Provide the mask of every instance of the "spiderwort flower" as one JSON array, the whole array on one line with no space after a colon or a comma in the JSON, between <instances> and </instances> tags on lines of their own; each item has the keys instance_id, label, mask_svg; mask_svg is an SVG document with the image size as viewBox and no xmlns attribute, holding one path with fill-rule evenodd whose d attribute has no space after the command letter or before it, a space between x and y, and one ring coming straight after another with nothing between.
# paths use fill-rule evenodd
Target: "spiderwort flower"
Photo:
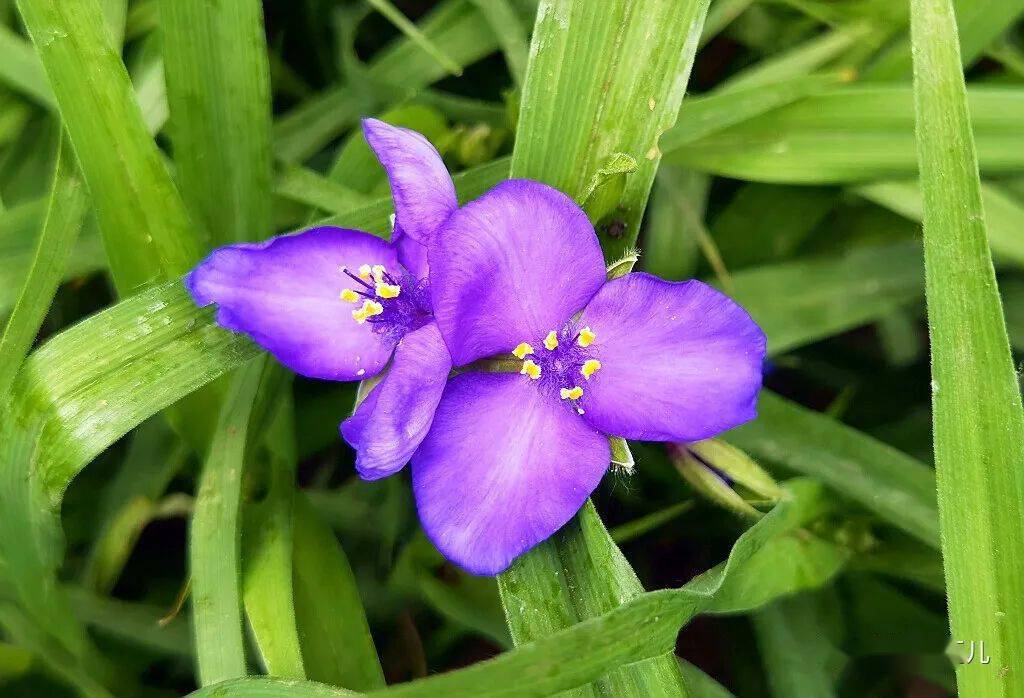
<instances>
[{"instance_id":1,"label":"spiderwort flower","mask_svg":"<svg viewBox=\"0 0 1024 698\"><path fill-rule=\"evenodd\" d=\"M482 358L511 353L522 362L520 373L467 371L449 380L428 435L412 458L413 487L420 518L428 535L445 556L474 574L495 574L506 569L515 557L552 535L574 515L599 482L611 462L607 435L650 441L699 441L754 418L766 336L743 309L721 293L697 281L674 283L636 272L608 282L597 236L583 211L569 197L539 182L510 179L452 214L438 232L430 249L431 293L436 323L457 367Z\"/></svg>"},{"instance_id":2,"label":"spiderwort flower","mask_svg":"<svg viewBox=\"0 0 1024 698\"><path fill-rule=\"evenodd\" d=\"M363 123L365 137L386 170L394 198L395 218L391 244L365 232L325 226L255 244L236 244L219 248L187 275L185 285L198 305L218 304L217 323L228 329L246 334L296 373L313 378L343 381L368 379L381 373L391 361L386 375L342 426L342 434L357 450L356 468L365 479L378 479L402 468L427 432L451 367L451 360L433 318L429 290L428 244L441 225L458 207L453 183L436 149L419 133L367 118Z\"/></svg>"}]
</instances>

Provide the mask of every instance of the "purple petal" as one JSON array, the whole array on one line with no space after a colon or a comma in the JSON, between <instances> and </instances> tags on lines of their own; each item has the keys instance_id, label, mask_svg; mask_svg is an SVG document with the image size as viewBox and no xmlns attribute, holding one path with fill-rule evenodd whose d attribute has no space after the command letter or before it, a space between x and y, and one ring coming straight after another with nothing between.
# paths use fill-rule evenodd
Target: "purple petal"
<instances>
[{"instance_id":1,"label":"purple petal","mask_svg":"<svg viewBox=\"0 0 1024 698\"><path fill-rule=\"evenodd\" d=\"M392 363L385 376L360 405L353 416L341 424L341 435L357 450L356 467L362 479L374 480L389 476L402 468L427 434L451 368L450 358L436 325L432 322L406 335L397 345Z\"/></svg>"},{"instance_id":2,"label":"purple petal","mask_svg":"<svg viewBox=\"0 0 1024 698\"><path fill-rule=\"evenodd\" d=\"M435 245L430 246L431 290L436 318L457 366L479 358L513 350L520 342L539 343L549 331L560 329L573 314L581 309L605 281L605 266L598 240L584 212L567 196L547 185L527 180L507 180L455 212L441 230Z\"/></svg>"},{"instance_id":3,"label":"purple petal","mask_svg":"<svg viewBox=\"0 0 1024 698\"><path fill-rule=\"evenodd\" d=\"M389 269L399 269L396 254L385 242L365 232L328 227L311 229L300 234L276 237L260 244L235 244L216 249L185 277L185 285L198 305L218 304L217 323L228 329L246 334L294 372L313 378L348 381L375 375L385 366L392 352L394 342L373 333L370 324L357 324L352 317L353 305L340 300L339 292L356 284L339 269L342 265L354 270L363 264L380 264Z\"/></svg>"},{"instance_id":4,"label":"purple petal","mask_svg":"<svg viewBox=\"0 0 1024 698\"><path fill-rule=\"evenodd\" d=\"M465 373L451 380L437 409L432 429L412 459L413 488L421 521L427 535L447 558L473 574L494 575L506 569L514 558L551 536L577 512L608 469L610 454L607 439L589 427L568 404L544 397L528 379L517 374Z\"/></svg>"},{"instance_id":5,"label":"purple petal","mask_svg":"<svg viewBox=\"0 0 1024 698\"><path fill-rule=\"evenodd\" d=\"M602 432L637 440L662 441L698 441L754 419L766 344L765 335L744 309L720 292L698 281L668 282L644 273L633 273L607 283L585 309L577 324L590 327L597 336L590 348L592 356L601 362L601 368L582 384L585 392L580 402L586 420Z\"/></svg>"},{"instance_id":6,"label":"purple petal","mask_svg":"<svg viewBox=\"0 0 1024 698\"><path fill-rule=\"evenodd\" d=\"M397 251L399 261L418 281L428 277L429 271L427 247L406 234L400 227L396 225L391 235L391 243Z\"/></svg>"},{"instance_id":7,"label":"purple petal","mask_svg":"<svg viewBox=\"0 0 1024 698\"><path fill-rule=\"evenodd\" d=\"M454 184L438 152L425 137L413 130L392 126L376 119L364 119L362 123L366 139L385 169L391 186L396 216L396 225L415 240L426 243L458 205Z\"/></svg>"}]
</instances>

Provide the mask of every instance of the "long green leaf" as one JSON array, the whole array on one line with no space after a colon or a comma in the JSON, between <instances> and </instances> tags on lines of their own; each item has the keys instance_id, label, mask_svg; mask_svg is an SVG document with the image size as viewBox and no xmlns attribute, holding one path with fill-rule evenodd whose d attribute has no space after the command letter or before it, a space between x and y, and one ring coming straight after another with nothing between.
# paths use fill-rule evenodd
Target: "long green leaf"
<instances>
[{"instance_id":1,"label":"long green leaf","mask_svg":"<svg viewBox=\"0 0 1024 698\"><path fill-rule=\"evenodd\" d=\"M88 197L78 176L70 154L62 152L59 156L47 213L38 242L34 259L18 300L0 338L0 394L6 393L16 373L29 349L44 318L59 284L85 216L88 204Z\"/></svg>"},{"instance_id":2,"label":"long green leaf","mask_svg":"<svg viewBox=\"0 0 1024 698\"><path fill-rule=\"evenodd\" d=\"M256 396L264 376L266 361L256 360L237 373L231 383L199 482L189 535L189 562L192 593L192 612L195 635L198 677L200 685L208 685L246 674L241 602L240 539L241 535L240 514L246 442Z\"/></svg>"},{"instance_id":3,"label":"long green leaf","mask_svg":"<svg viewBox=\"0 0 1024 698\"><path fill-rule=\"evenodd\" d=\"M960 663L956 670L962 696L1024 696L1019 666L1024 659L1024 625L1011 621L1024 613L1024 469L1024 410L1008 344L1004 320L989 249L971 121L958 46L956 24L950 0L912 0L911 7L917 137L923 195L926 289L932 357L933 428L941 534L953 641L984 641L993 665Z\"/></svg>"},{"instance_id":4,"label":"long green leaf","mask_svg":"<svg viewBox=\"0 0 1024 698\"><path fill-rule=\"evenodd\" d=\"M1024 206L996 184L982 183L981 192L989 241L993 253L998 259L1024 266L1024 239L1019 232L1024 229ZM921 221L923 216L923 196L920 188L915 181L884 181L865 185L854 189L857 194L888 208L915 221Z\"/></svg>"},{"instance_id":5,"label":"long green leaf","mask_svg":"<svg viewBox=\"0 0 1024 698\"><path fill-rule=\"evenodd\" d=\"M769 353L777 354L873 321L921 296L920 263L920 246L913 242L867 247L841 255L804 259L747 269L733 275L730 287L725 290L744 306L767 332Z\"/></svg>"},{"instance_id":6,"label":"long green leaf","mask_svg":"<svg viewBox=\"0 0 1024 698\"><path fill-rule=\"evenodd\" d=\"M797 184L858 182L914 176L918 170L913 132L913 99L910 88L862 85L826 91L674 149L668 160L700 171L749 180ZM1024 168L1024 132L1018 127L1024 118L1024 91L1018 88L972 87L969 97L981 166L985 172L1016 172Z\"/></svg>"},{"instance_id":7,"label":"long green leaf","mask_svg":"<svg viewBox=\"0 0 1024 698\"><path fill-rule=\"evenodd\" d=\"M161 23L167 92L173 128L174 159L183 196L194 218L217 243L261 239L270 233L270 79L261 3L256 0L211 3L204 0L176 0L161 3Z\"/></svg>"},{"instance_id":8,"label":"long green leaf","mask_svg":"<svg viewBox=\"0 0 1024 698\"><path fill-rule=\"evenodd\" d=\"M49 79L94 204L115 282L121 294L130 293L151 282L184 273L199 257L201 246L158 150L145 125L126 70L112 44L112 38L97 0L19 0L18 6Z\"/></svg>"},{"instance_id":9,"label":"long green leaf","mask_svg":"<svg viewBox=\"0 0 1024 698\"><path fill-rule=\"evenodd\" d=\"M298 497L295 508L294 555L295 604L307 674L312 679L360 690L384 687L384 678L348 560L332 532L322 521L304 498Z\"/></svg>"},{"instance_id":10,"label":"long green leaf","mask_svg":"<svg viewBox=\"0 0 1024 698\"><path fill-rule=\"evenodd\" d=\"M840 423L825 415L803 408L768 391L763 391L759 401L757 420L730 431L725 436L726 440L765 462L775 463L795 472L813 477L872 511L882 519L931 546L938 547L938 514L935 499L934 474L928 466L885 444Z\"/></svg>"}]
</instances>

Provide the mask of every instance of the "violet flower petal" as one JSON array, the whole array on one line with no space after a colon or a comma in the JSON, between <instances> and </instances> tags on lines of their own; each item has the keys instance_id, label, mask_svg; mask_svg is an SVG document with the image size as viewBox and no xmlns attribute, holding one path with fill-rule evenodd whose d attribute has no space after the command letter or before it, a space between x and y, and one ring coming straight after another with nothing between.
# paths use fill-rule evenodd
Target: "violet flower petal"
<instances>
[{"instance_id":1,"label":"violet flower petal","mask_svg":"<svg viewBox=\"0 0 1024 698\"><path fill-rule=\"evenodd\" d=\"M588 426L568 404L544 397L524 375L502 373L465 373L450 380L435 414L433 426L412 460L413 487L422 526L430 539L447 558L472 574L493 575L505 570L514 558L551 536L576 513L599 482L610 463L608 439Z\"/></svg>"},{"instance_id":2,"label":"violet flower petal","mask_svg":"<svg viewBox=\"0 0 1024 698\"><path fill-rule=\"evenodd\" d=\"M558 330L595 294L605 280L605 265L597 237L584 212L568 196L542 183L526 180L507 180L455 212L442 228L430 249L431 287L435 316L457 367L480 358L512 350L521 342L540 343L551 330Z\"/></svg>"},{"instance_id":3,"label":"violet flower petal","mask_svg":"<svg viewBox=\"0 0 1024 698\"><path fill-rule=\"evenodd\" d=\"M198 305L218 304L217 323L230 330L246 334L294 372L313 378L347 381L373 376L386 365L395 343L373 332L370 324L357 324L352 317L354 306L339 299L340 291L357 285L339 269L343 265L355 271L361 264L379 264L398 270L396 252L378 237L359 231L324 226L293 235L276 237L258 244L244 243L217 248L184 278L186 287Z\"/></svg>"},{"instance_id":4,"label":"violet flower petal","mask_svg":"<svg viewBox=\"0 0 1024 698\"><path fill-rule=\"evenodd\" d=\"M438 152L423 135L413 130L392 126L376 119L364 119L362 123L365 137L386 171L391 186L397 224L407 235L422 243L427 243L441 225L458 206L454 184Z\"/></svg>"},{"instance_id":5,"label":"violet flower petal","mask_svg":"<svg viewBox=\"0 0 1024 698\"><path fill-rule=\"evenodd\" d=\"M426 279L429 273L428 256L428 248L414 239L403 231L400 226L396 225L391 235L391 244L397 251L399 261L417 280Z\"/></svg>"},{"instance_id":6,"label":"violet flower petal","mask_svg":"<svg viewBox=\"0 0 1024 698\"><path fill-rule=\"evenodd\" d=\"M578 321L580 327L589 326L596 336L589 351L601 364L601 368L582 384L585 391L580 401L584 419L602 432L635 440L656 441L698 441L754 419L766 344L765 335L744 309L722 293L698 281L668 282L645 273L632 273L607 283L586 307Z\"/></svg>"},{"instance_id":7,"label":"violet flower petal","mask_svg":"<svg viewBox=\"0 0 1024 698\"><path fill-rule=\"evenodd\" d=\"M360 405L352 416L341 424L341 434L357 452L356 469L364 480L375 480L394 474L406 464L429 430L451 368L450 358L436 325L431 323L403 336L396 347L393 360L385 376Z\"/></svg>"}]
</instances>

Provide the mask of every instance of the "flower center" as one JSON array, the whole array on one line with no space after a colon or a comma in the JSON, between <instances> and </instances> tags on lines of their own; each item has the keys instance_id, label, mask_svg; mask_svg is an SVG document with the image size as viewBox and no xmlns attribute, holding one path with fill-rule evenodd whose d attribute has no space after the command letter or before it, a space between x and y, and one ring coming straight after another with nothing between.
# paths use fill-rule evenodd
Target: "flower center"
<instances>
[{"instance_id":1,"label":"flower center","mask_svg":"<svg viewBox=\"0 0 1024 698\"><path fill-rule=\"evenodd\" d=\"M559 332L552 330L536 345L541 348L535 350L533 345L527 342L520 343L511 353L522 362L521 374L538 383L542 387L557 393L560 398L572 402L580 414L584 412L576 403L584 395L586 383L603 367L591 348L596 336L589 326L578 330L571 323Z\"/></svg>"},{"instance_id":2,"label":"flower center","mask_svg":"<svg viewBox=\"0 0 1024 698\"><path fill-rule=\"evenodd\" d=\"M374 332L397 341L401 336L418 328L430 321L432 313L426 280L417 280L406 272L394 276L382 265L362 264L355 273L342 265L339 270L355 283L352 287L345 288L339 293L340 300L357 306L352 312L353 321L361 325L366 324Z\"/></svg>"}]
</instances>

